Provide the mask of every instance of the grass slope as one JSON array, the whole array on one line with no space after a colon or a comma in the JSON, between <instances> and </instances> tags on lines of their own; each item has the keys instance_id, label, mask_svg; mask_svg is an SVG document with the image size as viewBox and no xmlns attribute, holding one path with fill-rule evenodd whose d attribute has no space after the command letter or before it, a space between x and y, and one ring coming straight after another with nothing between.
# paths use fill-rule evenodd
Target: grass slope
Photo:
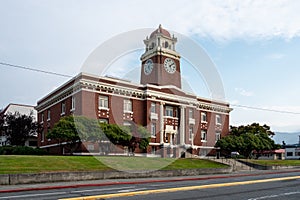
<instances>
[{"instance_id":1,"label":"grass slope","mask_svg":"<svg viewBox=\"0 0 300 200\"><path fill-rule=\"evenodd\" d=\"M300 160L250 160L250 162L261 165L270 166L300 166Z\"/></svg>"},{"instance_id":2,"label":"grass slope","mask_svg":"<svg viewBox=\"0 0 300 200\"><path fill-rule=\"evenodd\" d=\"M4 156L0 156L0 174L32 173L51 172L81 171L96 171L117 169L134 170L157 169L162 169L166 170L175 169L184 169L207 168L221 168L227 166L222 164L206 160L196 159L183 159L161 158L130 157L104 157L82 156L18 156L12 155L8 156Z\"/></svg>"}]
</instances>

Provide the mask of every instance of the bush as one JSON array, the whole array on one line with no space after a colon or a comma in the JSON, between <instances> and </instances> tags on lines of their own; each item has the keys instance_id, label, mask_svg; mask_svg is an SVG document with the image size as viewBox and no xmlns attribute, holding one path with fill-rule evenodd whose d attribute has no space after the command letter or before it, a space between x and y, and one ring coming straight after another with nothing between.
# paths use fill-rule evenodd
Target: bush
<instances>
[{"instance_id":1,"label":"bush","mask_svg":"<svg viewBox=\"0 0 300 200\"><path fill-rule=\"evenodd\" d=\"M4 147L0 147L0 155L47 155L47 152L44 150L39 148L35 148L24 146L2 146Z\"/></svg>"}]
</instances>

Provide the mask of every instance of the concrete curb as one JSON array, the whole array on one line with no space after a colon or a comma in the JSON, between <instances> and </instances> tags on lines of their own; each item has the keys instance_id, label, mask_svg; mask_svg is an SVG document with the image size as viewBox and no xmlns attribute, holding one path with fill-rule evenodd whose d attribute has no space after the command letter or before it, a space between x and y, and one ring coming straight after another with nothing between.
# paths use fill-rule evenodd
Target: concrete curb
<instances>
[{"instance_id":1,"label":"concrete curb","mask_svg":"<svg viewBox=\"0 0 300 200\"><path fill-rule=\"evenodd\" d=\"M35 183L63 182L70 181L94 180L115 179L123 179L142 178L165 177L188 176L192 176L212 174L224 174L232 172L232 168L228 167L229 168L219 168L195 169L170 170L146 171L123 172L119 171L107 171L85 172L62 172L48 173L26 174L9 174L0 176L0 184L3 185L32 184Z\"/></svg>"}]
</instances>

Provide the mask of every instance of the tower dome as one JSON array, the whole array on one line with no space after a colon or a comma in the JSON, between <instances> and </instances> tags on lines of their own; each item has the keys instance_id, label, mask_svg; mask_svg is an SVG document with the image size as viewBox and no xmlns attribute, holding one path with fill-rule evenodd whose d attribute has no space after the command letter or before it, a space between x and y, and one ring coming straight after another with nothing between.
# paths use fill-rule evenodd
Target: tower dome
<instances>
[{"instance_id":1,"label":"tower dome","mask_svg":"<svg viewBox=\"0 0 300 200\"><path fill-rule=\"evenodd\" d=\"M150 38L154 37L154 35L159 34L161 34L166 37L171 38L171 34L167 30L162 28L161 23L158 28L159 29L157 29L150 34Z\"/></svg>"}]
</instances>

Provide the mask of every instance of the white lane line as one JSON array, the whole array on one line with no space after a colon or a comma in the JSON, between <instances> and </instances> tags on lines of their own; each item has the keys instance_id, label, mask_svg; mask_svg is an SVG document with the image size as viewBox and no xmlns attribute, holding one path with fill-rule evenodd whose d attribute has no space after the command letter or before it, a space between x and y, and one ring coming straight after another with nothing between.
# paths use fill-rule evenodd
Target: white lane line
<instances>
[{"instance_id":1,"label":"white lane line","mask_svg":"<svg viewBox=\"0 0 300 200\"><path fill-rule=\"evenodd\" d=\"M54 193L49 193L35 194L19 195L12 196L0 197L0 199L6 199L17 198L32 197L45 196L52 195L56 195L67 194L67 192L52 192Z\"/></svg>"},{"instance_id":2,"label":"white lane line","mask_svg":"<svg viewBox=\"0 0 300 200\"><path fill-rule=\"evenodd\" d=\"M77 193L88 192L103 191L116 190L125 189L136 188L132 186L130 187L125 187L111 188L103 188L97 189L83 190L73 191L70 193Z\"/></svg>"},{"instance_id":3,"label":"white lane line","mask_svg":"<svg viewBox=\"0 0 300 200\"><path fill-rule=\"evenodd\" d=\"M155 187L166 186L163 184L153 184L148 186L152 187Z\"/></svg>"},{"instance_id":4,"label":"white lane line","mask_svg":"<svg viewBox=\"0 0 300 200\"><path fill-rule=\"evenodd\" d=\"M137 188L135 189L122 190L116 191L119 193L128 192L132 192L142 190L149 189L147 188Z\"/></svg>"},{"instance_id":5,"label":"white lane line","mask_svg":"<svg viewBox=\"0 0 300 200\"><path fill-rule=\"evenodd\" d=\"M279 197L287 196L291 195L300 194L300 191L295 191L297 192L289 192L280 194L276 194L272 195L264 196L253 198L247 199L250 200L256 200L267 199Z\"/></svg>"}]
</instances>

